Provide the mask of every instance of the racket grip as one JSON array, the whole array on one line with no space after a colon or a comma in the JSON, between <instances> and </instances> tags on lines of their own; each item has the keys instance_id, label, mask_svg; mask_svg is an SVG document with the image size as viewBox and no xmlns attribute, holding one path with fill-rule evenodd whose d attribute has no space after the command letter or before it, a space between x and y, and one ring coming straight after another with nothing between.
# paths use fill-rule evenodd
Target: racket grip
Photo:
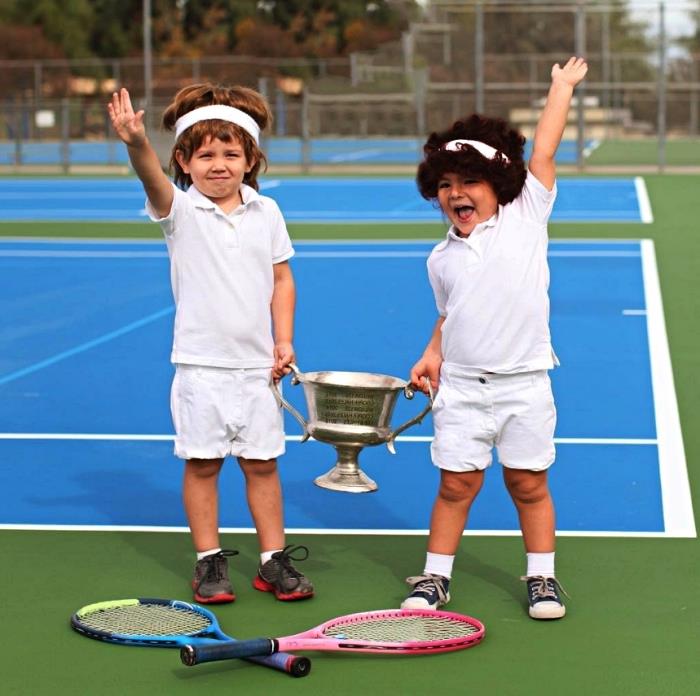
<instances>
[{"instance_id":1,"label":"racket grip","mask_svg":"<svg viewBox=\"0 0 700 696\"><path fill-rule=\"evenodd\" d=\"M183 664L190 666L206 662L239 658L247 658L271 655L277 651L277 645L275 639L261 638L251 640L223 643L219 645L209 645L203 646L187 645L181 648L180 655Z\"/></svg>"},{"instance_id":2,"label":"racket grip","mask_svg":"<svg viewBox=\"0 0 700 696\"><path fill-rule=\"evenodd\" d=\"M304 677L308 675L311 669L311 660L304 656L298 656L283 652L276 652L271 655L262 657L254 657L244 658L248 661L274 669L285 672L294 677Z\"/></svg>"}]
</instances>

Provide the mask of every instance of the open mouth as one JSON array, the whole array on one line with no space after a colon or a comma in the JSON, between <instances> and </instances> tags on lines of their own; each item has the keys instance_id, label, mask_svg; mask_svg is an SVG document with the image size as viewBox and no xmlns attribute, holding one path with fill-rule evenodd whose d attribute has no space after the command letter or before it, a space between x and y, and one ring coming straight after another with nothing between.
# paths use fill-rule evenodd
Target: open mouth
<instances>
[{"instance_id":1,"label":"open mouth","mask_svg":"<svg viewBox=\"0 0 700 696\"><path fill-rule=\"evenodd\" d=\"M460 222L468 222L471 218L475 211L475 206L463 205L465 206L456 206L453 210L457 217Z\"/></svg>"}]
</instances>

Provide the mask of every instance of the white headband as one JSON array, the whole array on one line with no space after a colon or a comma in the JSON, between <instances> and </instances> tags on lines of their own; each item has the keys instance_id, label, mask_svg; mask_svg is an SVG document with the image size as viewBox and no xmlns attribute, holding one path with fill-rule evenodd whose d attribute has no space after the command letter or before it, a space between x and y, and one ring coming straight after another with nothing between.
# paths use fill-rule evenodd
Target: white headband
<instances>
[{"instance_id":1,"label":"white headband","mask_svg":"<svg viewBox=\"0 0 700 696\"><path fill-rule=\"evenodd\" d=\"M463 146L467 145L473 148L486 158L493 160L499 151L487 144L480 141L459 139L445 143L441 149L451 151L459 151L463 149ZM500 153L507 164L511 161L509 159L504 153Z\"/></svg>"},{"instance_id":2,"label":"white headband","mask_svg":"<svg viewBox=\"0 0 700 696\"><path fill-rule=\"evenodd\" d=\"M249 115L239 109L230 106L216 104L218 105L210 105L198 108L191 111L178 118L175 124L176 139L183 132L197 122L204 120L222 120L233 123L241 127L252 136L256 144L259 142L259 138L260 128L254 119Z\"/></svg>"}]
</instances>

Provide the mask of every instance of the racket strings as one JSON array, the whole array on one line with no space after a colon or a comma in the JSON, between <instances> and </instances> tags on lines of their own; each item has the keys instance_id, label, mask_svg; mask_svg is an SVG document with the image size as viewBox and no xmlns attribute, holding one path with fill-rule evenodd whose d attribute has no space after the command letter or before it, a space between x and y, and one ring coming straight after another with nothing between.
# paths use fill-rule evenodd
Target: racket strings
<instances>
[{"instance_id":1,"label":"racket strings","mask_svg":"<svg viewBox=\"0 0 700 696\"><path fill-rule=\"evenodd\" d=\"M90 628L101 631L126 635L147 635L160 636L196 634L209 627L212 623L207 617L188 609L164 605L146 604L122 606L103 609L80 617L81 622Z\"/></svg>"},{"instance_id":2,"label":"racket strings","mask_svg":"<svg viewBox=\"0 0 700 696\"><path fill-rule=\"evenodd\" d=\"M339 639L350 639L374 642L386 643L429 642L452 639L466 636L476 633L479 629L475 626L464 621L459 621L445 617L406 616L395 618L366 619L362 621L336 624L326 627L323 632L327 636Z\"/></svg>"}]
</instances>

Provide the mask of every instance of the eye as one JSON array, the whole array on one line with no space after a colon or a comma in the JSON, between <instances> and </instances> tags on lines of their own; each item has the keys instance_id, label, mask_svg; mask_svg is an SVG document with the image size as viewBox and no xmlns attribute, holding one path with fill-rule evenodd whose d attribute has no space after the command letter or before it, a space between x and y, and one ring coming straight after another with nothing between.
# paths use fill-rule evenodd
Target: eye
<instances>
[{"instance_id":1,"label":"eye","mask_svg":"<svg viewBox=\"0 0 700 696\"><path fill-rule=\"evenodd\" d=\"M450 188L450 184L448 181L444 180L438 182L438 189Z\"/></svg>"}]
</instances>

